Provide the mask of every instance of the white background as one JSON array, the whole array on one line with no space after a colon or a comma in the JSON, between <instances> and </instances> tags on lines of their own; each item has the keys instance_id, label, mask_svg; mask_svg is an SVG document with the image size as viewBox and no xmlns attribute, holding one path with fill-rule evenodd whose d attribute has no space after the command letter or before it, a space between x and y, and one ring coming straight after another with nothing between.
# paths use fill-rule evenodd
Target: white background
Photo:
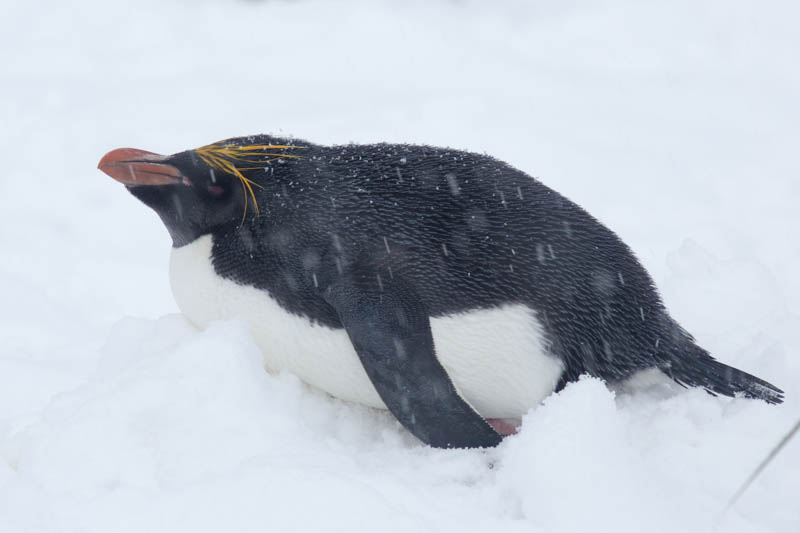
<instances>
[{"instance_id":1,"label":"white background","mask_svg":"<svg viewBox=\"0 0 800 533\"><path fill-rule=\"evenodd\" d=\"M652 2L320 1L4 2L0 29L0 531L544 531L800 531L800 440L794 440L726 516L719 514L739 484L800 415L800 215L800 69L797 2L693 1ZM289 377L261 372L259 352L241 323L221 323L199 333L176 312L167 281L168 236L155 215L94 167L105 152L123 145L170 154L234 135L282 133L322 143L391 141L444 145L492 154L524 170L582 205L625 239L652 274L672 314L717 358L765 378L787 391L787 402L779 407L658 386L613 392L594 379L575 383L526 417L521 433L490 452L430 450L407 435L390 416L330 399Z\"/></svg>"}]
</instances>

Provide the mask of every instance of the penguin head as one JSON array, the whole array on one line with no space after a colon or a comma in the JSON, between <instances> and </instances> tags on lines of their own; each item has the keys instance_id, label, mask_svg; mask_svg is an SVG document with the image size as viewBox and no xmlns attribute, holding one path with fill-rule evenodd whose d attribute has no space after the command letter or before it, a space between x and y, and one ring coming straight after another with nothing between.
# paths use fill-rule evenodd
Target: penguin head
<instances>
[{"instance_id":1,"label":"penguin head","mask_svg":"<svg viewBox=\"0 0 800 533\"><path fill-rule=\"evenodd\" d=\"M254 138L236 138L167 156L132 148L121 148L110 151L99 161L98 168L124 185L137 198L156 211L169 231L175 247L188 244L200 236L231 226L242 224L246 219L259 216L259 191L266 186L266 170L273 160L300 157L289 152L298 147L282 144L252 142Z\"/></svg>"}]
</instances>

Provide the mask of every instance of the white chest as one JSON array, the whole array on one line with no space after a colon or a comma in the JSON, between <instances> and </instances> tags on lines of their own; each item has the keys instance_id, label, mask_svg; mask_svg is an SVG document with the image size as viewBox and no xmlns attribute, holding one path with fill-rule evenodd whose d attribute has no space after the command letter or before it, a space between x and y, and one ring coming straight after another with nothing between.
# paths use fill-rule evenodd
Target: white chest
<instances>
[{"instance_id":1,"label":"white chest","mask_svg":"<svg viewBox=\"0 0 800 533\"><path fill-rule=\"evenodd\" d=\"M331 329L284 311L267 292L233 282L215 274L210 258L213 239L207 234L188 245L172 250L170 265L170 281L177 304L190 321L202 329L214 320L237 318L247 322L264 355L265 367L271 372L287 370L307 383L342 399L380 408L386 408L368 378L344 330ZM522 305L511 305L498 309L480 310L432 319L431 324L437 356L462 396L483 416L489 418L517 418L553 391L564 368L559 360L547 354L542 331L533 311Z\"/></svg>"}]
</instances>

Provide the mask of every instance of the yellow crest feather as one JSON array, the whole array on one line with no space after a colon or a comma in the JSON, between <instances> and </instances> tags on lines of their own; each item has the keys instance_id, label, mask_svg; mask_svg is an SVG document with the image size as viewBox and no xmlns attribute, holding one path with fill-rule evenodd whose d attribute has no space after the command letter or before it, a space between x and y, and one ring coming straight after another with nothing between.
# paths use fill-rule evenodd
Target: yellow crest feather
<instances>
[{"instance_id":1,"label":"yellow crest feather","mask_svg":"<svg viewBox=\"0 0 800 533\"><path fill-rule=\"evenodd\" d=\"M218 142L195 149L195 153L211 168L230 174L238 178L245 194L245 204L242 221L246 217L248 202L248 197L252 199L257 214L259 210L253 187L263 187L241 174L245 170L254 170L263 168L266 164L279 159L297 159L302 156L282 152L285 150L306 148L302 146L286 145L265 145L261 144L239 145L222 142Z\"/></svg>"}]
</instances>

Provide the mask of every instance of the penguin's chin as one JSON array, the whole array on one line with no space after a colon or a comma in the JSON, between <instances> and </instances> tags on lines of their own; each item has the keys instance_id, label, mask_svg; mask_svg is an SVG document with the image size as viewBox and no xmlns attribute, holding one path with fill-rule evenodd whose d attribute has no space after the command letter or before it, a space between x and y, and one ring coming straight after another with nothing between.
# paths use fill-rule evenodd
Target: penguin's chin
<instances>
[{"instance_id":1,"label":"penguin's chin","mask_svg":"<svg viewBox=\"0 0 800 533\"><path fill-rule=\"evenodd\" d=\"M99 169L117 181L124 184L129 188L143 186L176 185L183 185L190 186L191 182L182 173L179 169L168 163L169 157L141 150L129 148L121 148L110 151L102 158L98 164Z\"/></svg>"}]
</instances>

